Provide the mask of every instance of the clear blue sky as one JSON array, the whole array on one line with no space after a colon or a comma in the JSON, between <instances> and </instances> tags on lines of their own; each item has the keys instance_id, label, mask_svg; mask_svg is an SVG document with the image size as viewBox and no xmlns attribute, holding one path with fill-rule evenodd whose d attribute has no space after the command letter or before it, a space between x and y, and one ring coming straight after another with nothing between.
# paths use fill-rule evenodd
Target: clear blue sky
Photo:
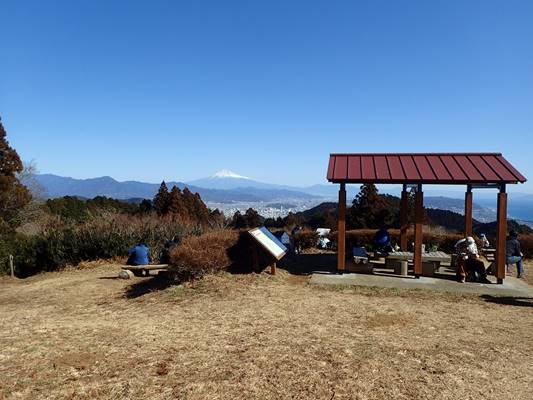
<instances>
[{"instance_id":1,"label":"clear blue sky","mask_svg":"<svg viewBox=\"0 0 533 400\"><path fill-rule=\"evenodd\" d=\"M324 182L329 152L502 151L527 177L533 178L533 1L425 1L246 1L42 1L2 0L0 35L0 112L10 140L25 160L35 160L40 171L81 178L108 175L121 180L132 179L157 182L164 178L185 181L210 175L223 167L265 181L301 185ZM527 184L520 189L533 193L533 185Z\"/></svg>"}]
</instances>

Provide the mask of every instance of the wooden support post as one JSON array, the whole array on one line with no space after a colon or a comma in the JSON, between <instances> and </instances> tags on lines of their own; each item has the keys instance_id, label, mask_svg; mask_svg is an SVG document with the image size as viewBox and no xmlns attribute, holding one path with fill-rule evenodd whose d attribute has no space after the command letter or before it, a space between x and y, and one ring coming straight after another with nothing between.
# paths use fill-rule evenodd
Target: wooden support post
<instances>
[{"instance_id":1,"label":"wooden support post","mask_svg":"<svg viewBox=\"0 0 533 400\"><path fill-rule=\"evenodd\" d=\"M274 275L275 277L276 273L276 268L277 266L275 261L271 266L271 275Z\"/></svg>"},{"instance_id":2,"label":"wooden support post","mask_svg":"<svg viewBox=\"0 0 533 400\"><path fill-rule=\"evenodd\" d=\"M505 191L505 186L502 187L498 195L497 208L497 226L496 247L495 266L496 264L495 273L498 284L502 284L505 277L506 269L506 248L507 226L507 194Z\"/></svg>"},{"instance_id":3,"label":"wooden support post","mask_svg":"<svg viewBox=\"0 0 533 400\"><path fill-rule=\"evenodd\" d=\"M346 243L345 241L346 235L346 192L345 183L341 183L339 192L338 219L338 261L337 266L338 272L342 273L345 269L345 263L346 251L345 247Z\"/></svg>"},{"instance_id":4,"label":"wooden support post","mask_svg":"<svg viewBox=\"0 0 533 400\"><path fill-rule=\"evenodd\" d=\"M9 262L11 277L13 278L15 277L14 270L14 259L13 255L9 255Z\"/></svg>"},{"instance_id":5,"label":"wooden support post","mask_svg":"<svg viewBox=\"0 0 533 400\"><path fill-rule=\"evenodd\" d=\"M472 236L473 232L473 224L472 220L473 208L473 197L472 188L469 184L466 194L465 192L465 229L464 234L465 232L465 237Z\"/></svg>"},{"instance_id":6,"label":"wooden support post","mask_svg":"<svg viewBox=\"0 0 533 400\"><path fill-rule=\"evenodd\" d=\"M415 197L415 235L414 258L414 275L418 278L422 273L422 254L423 232L422 226L423 222L423 198L422 185L419 185L416 192Z\"/></svg>"},{"instance_id":7,"label":"wooden support post","mask_svg":"<svg viewBox=\"0 0 533 400\"><path fill-rule=\"evenodd\" d=\"M408 251L408 228L409 224L408 217L408 210L409 194L407 190L407 186L404 184L401 196L400 211L400 247L402 251Z\"/></svg>"}]
</instances>

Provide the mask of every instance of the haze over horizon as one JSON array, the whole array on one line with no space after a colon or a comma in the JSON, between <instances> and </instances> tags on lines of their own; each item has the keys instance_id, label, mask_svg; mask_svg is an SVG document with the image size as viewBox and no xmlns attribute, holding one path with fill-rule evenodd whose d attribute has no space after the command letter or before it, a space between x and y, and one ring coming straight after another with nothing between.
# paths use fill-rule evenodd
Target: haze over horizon
<instances>
[{"instance_id":1,"label":"haze over horizon","mask_svg":"<svg viewBox=\"0 0 533 400\"><path fill-rule=\"evenodd\" d=\"M533 56L531 50L533 3L528 1L452 1L439 4L425 1L395 2L308 1L253 3L243 1L194 3L103 1L77 3L61 0L49 5L39 1L7 1L3 6L2 62L0 66L0 115L10 141L25 161L35 160L40 172L82 178L109 176L121 181L159 182L164 179L191 182L226 168L259 181L302 187L325 182L328 157L331 152L500 152L527 177L533 176L533 160L530 155L533 139ZM509 189L533 194L533 186L529 182Z\"/></svg>"}]
</instances>

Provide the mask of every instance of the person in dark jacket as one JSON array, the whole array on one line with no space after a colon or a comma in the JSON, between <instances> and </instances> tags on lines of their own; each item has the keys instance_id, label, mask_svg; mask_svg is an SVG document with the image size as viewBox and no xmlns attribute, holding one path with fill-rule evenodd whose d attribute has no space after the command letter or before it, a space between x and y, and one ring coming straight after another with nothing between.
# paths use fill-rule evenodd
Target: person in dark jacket
<instances>
[{"instance_id":1,"label":"person in dark jacket","mask_svg":"<svg viewBox=\"0 0 533 400\"><path fill-rule=\"evenodd\" d=\"M506 245L506 256L507 272L510 272L510 265L515 264L517 265L518 278L524 278L524 273L522 261L522 256L520 243L518 240L518 235L516 231L511 231L507 240Z\"/></svg>"},{"instance_id":2,"label":"person in dark jacket","mask_svg":"<svg viewBox=\"0 0 533 400\"><path fill-rule=\"evenodd\" d=\"M138 244L129 250L128 253L129 257L127 261L127 265L135 266L144 265L148 265L150 262L150 250L149 248L142 239Z\"/></svg>"},{"instance_id":3,"label":"person in dark jacket","mask_svg":"<svg viewBox=\"0 0 533 400\"><path fill-rule=\"evenodd\" d=\"M166 242L161 252L160 261L161 264L169 264L170 262L170 256L171 250L180 245L180 240L177 236L173 236L172 239Z\"/></svg>"}]
</instances>

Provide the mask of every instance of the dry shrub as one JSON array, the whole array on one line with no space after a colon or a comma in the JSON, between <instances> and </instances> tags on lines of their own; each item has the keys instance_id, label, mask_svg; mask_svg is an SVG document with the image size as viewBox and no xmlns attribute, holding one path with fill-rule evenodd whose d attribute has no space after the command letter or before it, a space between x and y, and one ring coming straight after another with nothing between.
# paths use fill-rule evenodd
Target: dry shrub
<instances>
[{"instance_id":1,"label":"dry shrub","mask_svg":"<svg viewBox=\"0 0 533 400\"><path fill-rule=\"evenodd\" d=\"M521 245L521 249L523 254L525 258L529 258L533 257L533 234L530 234L526 235L519 235L518 239Z\"/></svg>"},{"instance_id":2,"label":"dry shrub","mask_svg":"<svg viewBox=\"0 0 533 400\"><path fill-rule=\"evenodd\" d=\"M171 270L176 274L178 279L182 280L195 279L207 274L228 269L232 263L232 259L230 258L229 249L235 246L239 240L239 232L232 230L221 230L206 233L200 236L189 237L184 240L181 245L171 250L170 255L170 260L172 265Z\"/></svg>"}]
</instances>

